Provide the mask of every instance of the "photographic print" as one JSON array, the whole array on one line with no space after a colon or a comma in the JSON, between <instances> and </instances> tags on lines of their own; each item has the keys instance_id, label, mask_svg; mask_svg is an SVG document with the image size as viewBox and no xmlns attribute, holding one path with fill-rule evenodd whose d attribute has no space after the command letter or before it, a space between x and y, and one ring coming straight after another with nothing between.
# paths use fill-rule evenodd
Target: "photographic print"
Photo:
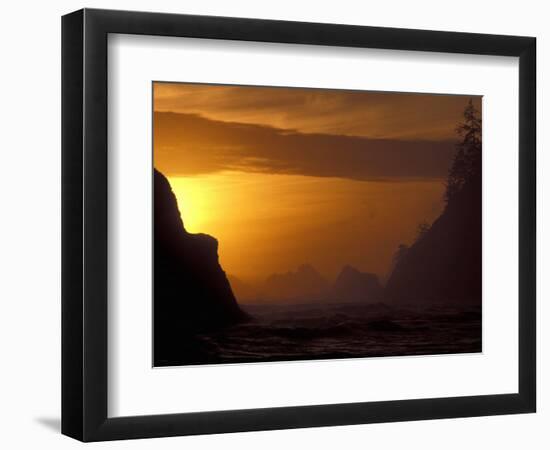
<instances>
[{"instance_id":1,"label":"photographic print","mask_svg":"<svg viewBox=\"0 0 550 450\"><path fill-rule=\"evenodd\" d=\"M153 365L171 366L468 353L482 352L482 100L480 96L153 82L153 94L154 283L153 296Z\"/></svg>"}]
</instances>

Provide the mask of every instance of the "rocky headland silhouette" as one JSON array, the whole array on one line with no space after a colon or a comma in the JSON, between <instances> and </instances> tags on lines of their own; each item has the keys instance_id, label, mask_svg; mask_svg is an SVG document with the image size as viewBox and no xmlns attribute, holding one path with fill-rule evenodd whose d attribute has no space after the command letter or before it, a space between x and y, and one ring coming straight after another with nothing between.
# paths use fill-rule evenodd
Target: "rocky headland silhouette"
<instances>
[{"instance_id":1,"label":"rocky headland silhouette","mask_svg":"<svg viewBox=\"0 0 550 450\"><path fill-rule=\"evenodd\" d=\"M154 169L154 358L157 363L180 352L182 338L200 332L215 330L247 320L248 316L238 305L227 278L218 260L218 243L216 239L206 234L192 234L187 232L182 221L175 196L166 177L158 171Z\"/></svg>"},{"instance_id":2,"label":"rocky headland silhouette","mask_svg":"<svg viewBox=\"0 0 550 450\"><path fill-rule=\"evenodd\" d=\"M439 304L463 302L481 303L482 278L481 255L482 248L481 235L481 186L472 181L460 191L452 201L450 201L442 214L420 238L408 249L397 263L386 285L384 292L384 300L393 303L428 304L426 303Z\"/></svg>"},{"instance_id":3,"label":"rocky headland silhouette","mask_svg":"<svg viewBox=\"0 0 550 450\"><path fill-rule=\"evenodd\" d=\"M401 304L407 303L416 305L429 304L462 304L467 303L481 305L482 283L482 169L481 146L481 116L470 101L464 112L464 120L457 128L458 135L462 138L457 145L457 151L447 179L445 196L446 204L444 211L430 226L422 224L417 240L408 248L401 245L398 258L384 290L384 299L389 302Z\"/></svg>"}]
</instances>

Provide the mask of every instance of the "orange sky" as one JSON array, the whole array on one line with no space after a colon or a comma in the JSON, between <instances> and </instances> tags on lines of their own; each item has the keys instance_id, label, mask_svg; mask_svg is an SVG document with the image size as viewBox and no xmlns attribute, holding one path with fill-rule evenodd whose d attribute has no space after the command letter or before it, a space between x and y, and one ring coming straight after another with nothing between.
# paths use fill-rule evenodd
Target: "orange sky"
<instances>
[{"instance_id":1,"label":"orange sky","mask_svg":"<svg viewBox=\"0 0 550 450\"><path fill-rule=\"evenodd\" d=\"M249 280L260 280L273 273L292 270L306 262L333 279L343 265L350 264L361 270L385 276L397 245L413 241L419 223L433 221L441 212L445 177L454 150L455 130L469 97L285 88L267 88L166 83L154 83L154 164L168 177L176 195L184 224L189 232L210 234L218 239L221 264L227 273ZM481 109L481 97L473 99L477 108Z\"/></svg>"}]
</instances>

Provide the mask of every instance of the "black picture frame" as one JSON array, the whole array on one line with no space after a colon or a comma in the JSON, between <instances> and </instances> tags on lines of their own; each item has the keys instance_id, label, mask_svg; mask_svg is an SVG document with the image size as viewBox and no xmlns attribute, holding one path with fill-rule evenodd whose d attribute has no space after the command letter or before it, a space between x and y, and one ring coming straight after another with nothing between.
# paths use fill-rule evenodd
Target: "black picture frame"
<instances>
[{"instance_id":1,"label":"black picture frame","mask_svg":"<svg viewBox=\"0 0 550 450\"><path fill-rule=\"evenodd\" d=\"M536 38L509 36L250 19L84 9L62 17L62 433L83 441L91 441L341 425L536 412L536 141ZM519 304L519 388L517 393L473 396L271 408L109 418L107 414L108 387L107 372L107 118L107 38L109 33L184 37L299 44L507 56L519 57Z\"/></svg>"}]
</instances>

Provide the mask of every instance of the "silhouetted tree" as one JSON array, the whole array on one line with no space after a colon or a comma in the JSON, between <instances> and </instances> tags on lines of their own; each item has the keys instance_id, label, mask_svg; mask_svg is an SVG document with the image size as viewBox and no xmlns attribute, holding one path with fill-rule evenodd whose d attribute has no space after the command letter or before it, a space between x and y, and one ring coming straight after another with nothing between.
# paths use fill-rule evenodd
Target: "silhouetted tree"
<instances>
[{"instance_id":1,"label":"silhouetted tree","mask_svg":"<svg viewBox=\"0 0 550 450\"><path fill-rule=\"evenodd\" d=\"M450 169L446 186L445 200L448 202L462 189L466 182L481 176L481 152L482 146L481 141L482 121L479 111L475 108L471 99L463 112L463 122L458 125L456 131L461 139L457 145L457 149Z\"/></svg>"}]
</instances>

